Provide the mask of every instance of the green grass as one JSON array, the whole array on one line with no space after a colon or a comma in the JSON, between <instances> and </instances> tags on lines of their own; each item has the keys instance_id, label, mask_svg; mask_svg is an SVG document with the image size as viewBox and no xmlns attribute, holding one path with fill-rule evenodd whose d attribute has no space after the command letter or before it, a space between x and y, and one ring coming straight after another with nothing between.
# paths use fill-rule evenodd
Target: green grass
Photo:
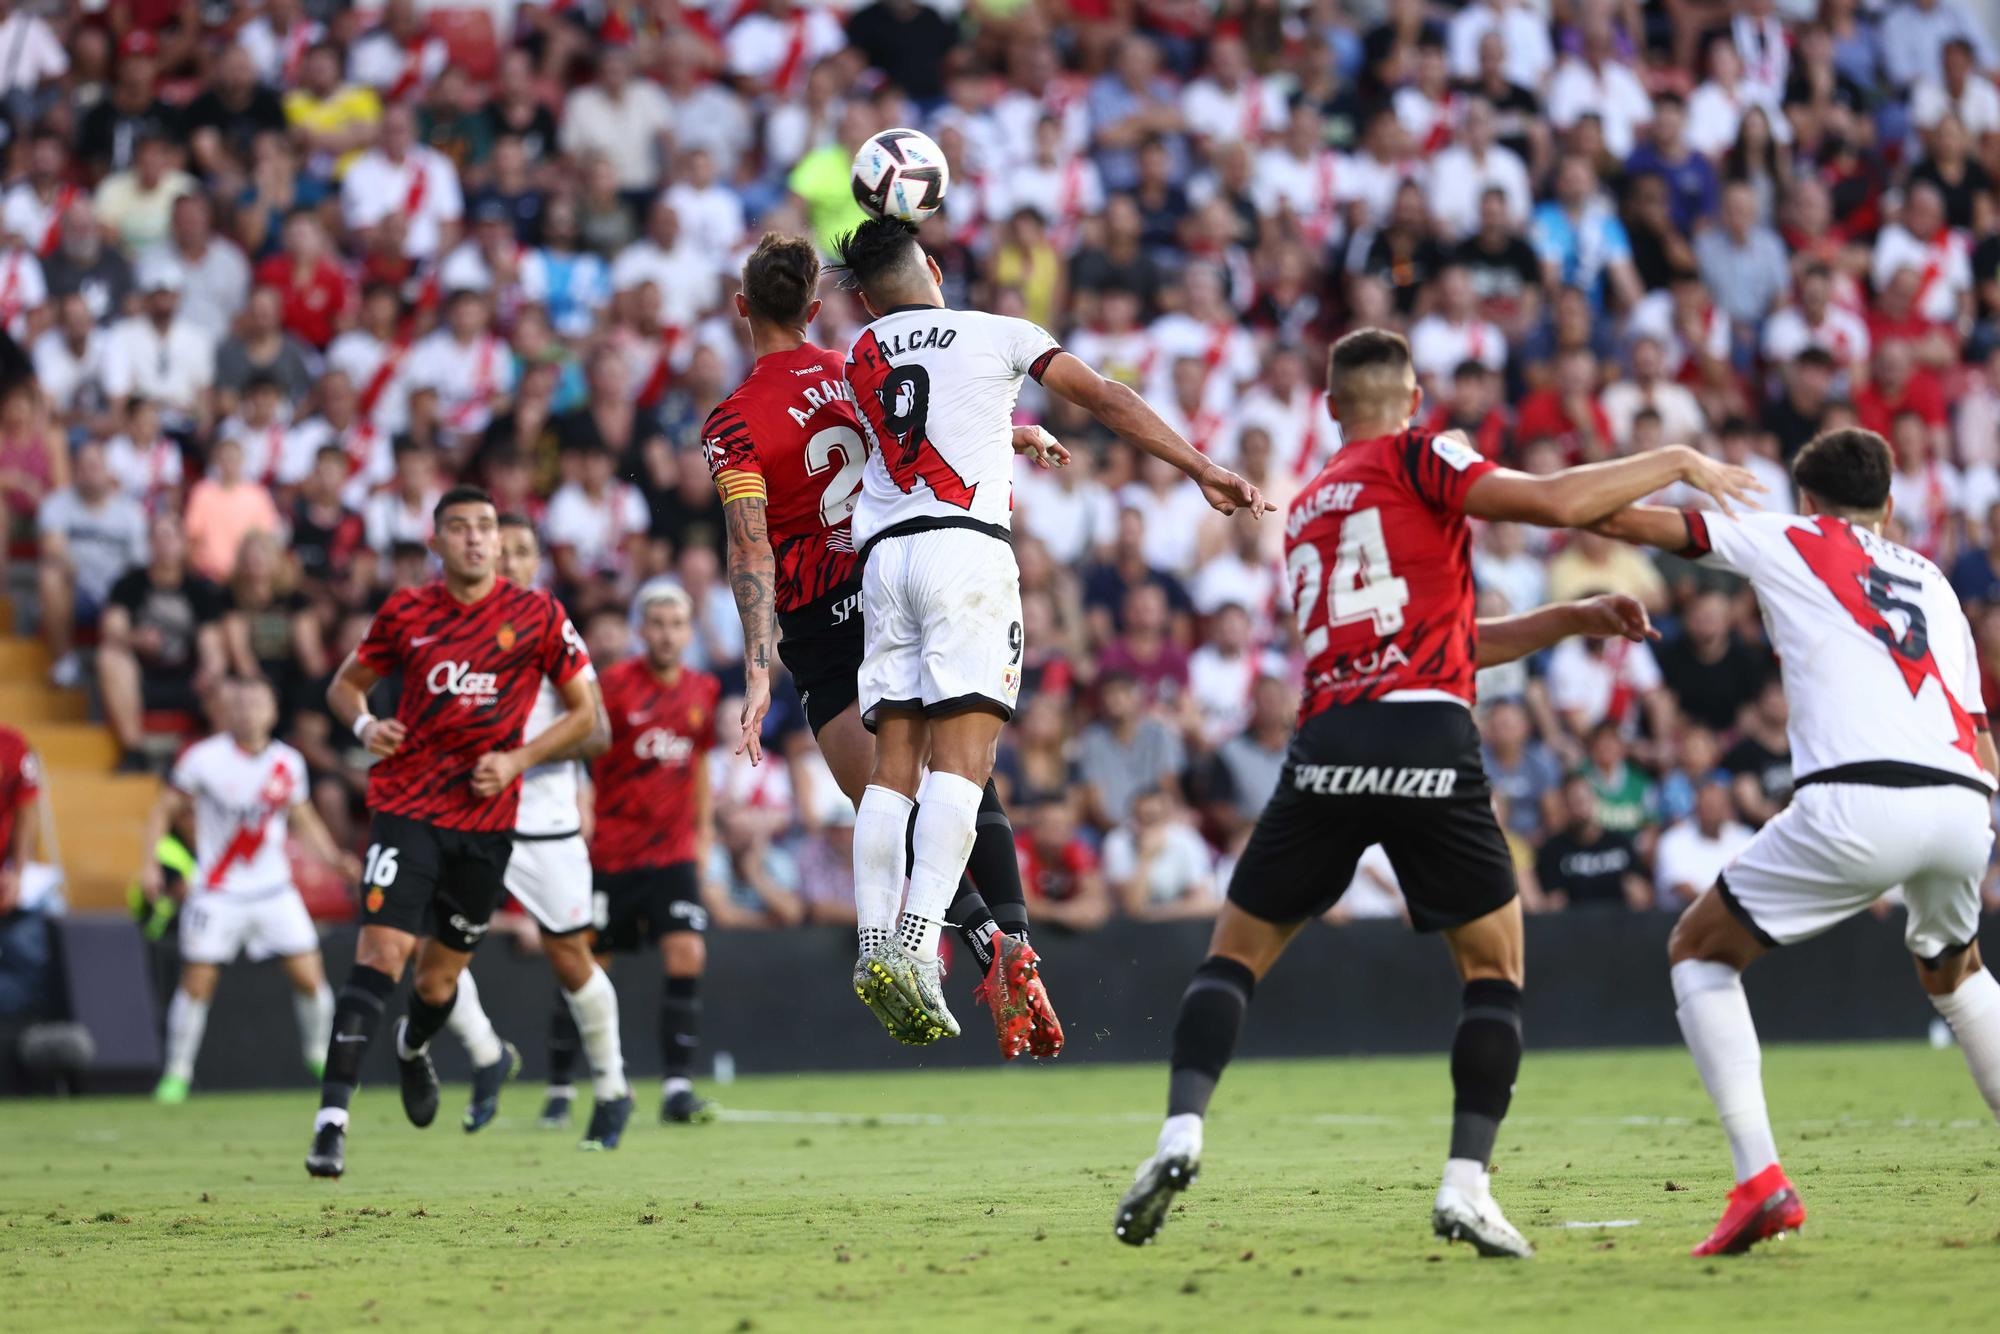
<instances>
[{"instance_id":1,"label":"green grass","mask_svg":"<svg viewBox=\"0 0 2000 1334\"><path fill-rule=\"evenodd\" d=\"M1998 1328L1991 1276L2000 1257L2000 1138L1954 1052L1899 1046L1775 1048L1765 1062L1782 1148L1811 1214L1806 1232L1740 1260L1694 1261L1685 1252L1713 1223L1729 1183L1727 1154L1686 1056L1677 1050L1531 1055L1497 1156L1496 1195L1541 1252L1526 1265L1480 1260L1427 1234L1450 1094L1442 1057L1241 1064L1225 1080L1210 1121L1205 1172L1155 1246L1135 1252L1111 1240L1112 1206L1154 1136L1163 1071L1115 1067L744 1080L722 1090L732 1118L703 1127L662 1127L641 1118L619 1152L591 1156L532 1124L538 1089L510 1089L499 1123L469 1138L446 1119L424 1133L404 1125L389 1088L363 1093L341 1183L311 1182L302 1169L313 1099L307 1094L197 1095L176 1110L128 1099L6 1105L0 1113L0 1297L9 1329L183 1327L268 1329L655 1328L726 1330L1039 1328L1053 1330L1346 1328L1416 1330ZM1617 1229L1567 1225L1636 1219Z\"/></svg>"}]
</instances>

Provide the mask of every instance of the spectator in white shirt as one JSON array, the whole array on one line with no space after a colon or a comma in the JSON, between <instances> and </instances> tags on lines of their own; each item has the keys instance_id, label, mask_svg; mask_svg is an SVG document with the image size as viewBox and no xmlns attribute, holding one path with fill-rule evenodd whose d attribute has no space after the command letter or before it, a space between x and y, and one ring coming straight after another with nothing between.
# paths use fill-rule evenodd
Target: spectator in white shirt
<instances>
[{"instance_id":1,"label":"spectator in white shirt","mask_svg":"<svg viewBox=\"0 0 2000 1334\"><path fill-rule=\"evenodd\" d=\"M1779 108L1776 92L1746 76L1735 43L1727 33L1718 33L1710 39L1707 50L1708 79L1694 90L1687 102L1687 123L1683 138L1689 149L1717 159L1735 145L1745 111L1753 105L1764 108L1773 136L1781 145L1791 140L1790 124Z\"/></svg>"},{"instance_id":2,"label":"spectator in white shirt","mask_svg":"<svg viewBox=\"0 0 2000 1334\"><path fill-rule=\"evenodd\" d=\"M1606 149L1621 160L1629 156L1635 146L1637 129L1652 120L1652 101L1634 72L1616 58L1609 7L1584 8L1580 28L1582 50L1559 63L1549 87L1545 109L1549 122L1558 130L1568 132L1587 113L1599 117Z\"/></svg>"},{"instance_id":3,"label":"spectator in white shirt","mask_svg":"<svg viewBox=\"0 0 2000 1334\"><path fill-rule=\"evenodd\" d=\"M647 236L622 249L611 266L611 285L615 295L622 296L650 283L659 291L661 325L688 329L716 304L720 296L717 267L684 234L680 219L674 208L664 198L654 202L649 210Z\"/></svg>"},{"instance_id":4,"label":"spectator in white shirt","mask_svg":"<svg viewBox=\"0 0 2000 1334\"><path fill-rule=\"evenodd\" d=\"M728 74L758 90L784 98L797 94L812 68L847 47L846 35L830 6L798 4L795 0L763 0L735 23L724 40L724 59Z\"/></svg>"},{"instance_id":5,"label":"spectator in white shirt","mask_svg":"<svg viewBox=\"0 0 2000 1334\"><path fill-rule=\"evenodd\" d=\"M1832 302L1833 272L1824 262L1815 261L1803 269L1797 288L1798 302L1774 312L1763 330L1762 347L1766 361L1776 364L1789 363L1810 346L1826 351L1844 374L1867 366L1872 344L1867 326L1856 313Z\"/></svg>"},{"instance_id":6,"label":"spectator in white shirt","mask_svg":"<svg viewBox=\"0 0 2000 1334\"><path fill-rule=\"evenodd\" d=\"M475 437L486 429L497 407L502 407L515 386L515 359L505 343L490 332L491 311L484 293L462 289L449 295L445 325L411 347L409 373L410 385L432 388L438 394L439 428L453 438Z\"/></svg>"},{"instance_id":7,"label":"spectator in white shirt","mask_svg":"<svg viewBox=\"0 0 2000 1334\"><path fill-rule=\"evenodd\" d=\"M579 589L604 579L615 582L632 570L632 545L645 537L650 525L650 511L637 489L615 477L616 462L607 448L599 447L569 451L574 461L574 478L555 490L542 527L561 583L566 588Z\"/></svg>"},{"instance_id":8,"label":"spectator in white shirt","mask_svg":"<svg viewBox=\"0 0 2000 1334\"><path fill-rule=\"evenodd\" d=\"M162 256L151 256L138 267L136 286L140 294L140 310L112 327L104 353L103 385L114 411L123 413L127 400L136 395L159 404L167 430L185 430L206 424L211 418L211 396L215 367L215 341L177 313L182 278L178 265Z\"/></svg>"},{"instance_id":9,"label":"spectator in white shirt","mask_svg":"<svg viewBox=\"0 0 2000 1334\"><path fill-rule=\"evenodd\" d=\"M434 507L444 491L437 481L437 460L432 448L405 436L394 445L394 484L370 498L363 513L366 542L370 548L386 559L395 545L408 543L425 544L432 535Z\"/></svg>"},{"instance_id":10,"label":"spectator in white shirt","mask_svg":"<svg viewBox=\"0 0 2000 1334\"><path fill-rule=\"evenodd\" d=\"M1431 165L1429 203L1433 215L1449 239L1462 240L1480 229L1480 199L1489 188L1503 191L1509 216L1517 229L1525 227L1533 205L1533 194L1526 165L1515 152L1494 142L1493 106L1483 98L1473 97L1465 101L1463 122L1455 141L1436 156Z\"/></svg>"},{"instance_id":11,"label":"spectator in white shirt","mask_svg":"<svg viewBox=\"0 0 2000 1334\"><path fill-rule=\"evenodd\" d=\"M386 0L379 25L355 40L348 64L348 76L353 82L375 88L385 103L402 102L430 86L448 65L451 55L445 41L428 31L427 23L414 0Z\"/></svg>"},{"instance_id":12,"label":"spectator in white shirt","mask_svg":"<svg viewBox=\"0 0 2000 1334\"><path fill-rule=\"evenodd\" d=\"M1140 921L1162 921L1212 917L1220 907L1211 855L1200 835L1183 819L1172 797L1156 786L1140 792L1133 802L1130 820L1110 832L1103 849L1103 872L1127 916Z\"/></svg>"},{"instance_id":13,"label":"spectator in white shirt","mask_svg":"<svg viewBox=\"0 0 2000 1334\"><path fill-rule=\"evenodd\" d=\"M1659 339L1643 333L1633 340L1630 350L1631 376L1605 387L1599 401L1611 426L1612 434L1621 454L1631 448L1634 420L1642 410L1650 409L1657 414L1665 440L1683 443L1695 439L1706 426L1705 415L1691 389L1665 376L1666 353Z\"/></svg>"},{"instance_id":14,"label":"spectator in white shirt","mask_svg":"<svg viewBox=\"0 0 2000 1334\"><path fill-rule=\"evenodd\" d=\"M719 181L715 160L706 150L697 148L683 154L675 183L666 190L665 200L674 211L687 241L719 267L726 267L745 240L746 221L741 197Z\"/></svg>"},{"instance_id":15,"label":"spectator in white shirt","mask_svg":"<svg viewBox=\"0 0 2000 1334\"><path fill-rule=\"evenodd\" d=\"M24 4L9 4L7 16L0 20L0 60L0 96L35 92L44 84L62 77L69 72L69 55L47 21Z\"/></svg>"},{"instance_id":16,"label":"spectator in white shirt","mask_svg":"<svg viewBox=\"0 0 2000 1334\"><path fill-rule=\"evenodd\" d=\"M1413 365L1433 403L1444 401L1450 376L1466 361L1478 362L1497 374L1507 367L1506 337L1498 327L1480 317L1476 298L1466 269L1454 263L1441 270L1436 281L1437 306L1411 328L1409 338Z\"/></svg>"},{"instance_id":17,"label":"spectator in white shirt","mask_svg":"<svg viewBox=\"0 0 2000 1334\"><path fill-rule=\"evenodd\" d=\"M1212 615L1206 640L1194 649L1188 658L1189 694L1199 714L1202 738L1211 749L1243 731L1250 722L1254 684L1260 676L1284 677L1284 660L1258 651L1252 641L1253 623L1247 607L1234 602L1221 605Z\"/></svg>"},{"instance_id":18,"label":"spectator in white shirt","mask_svg":"<svg viewBox=\"0 0 2000 1334\"><path fill-rule=\"evenodd\" d=\"M1942 78L1920 80L1912 93L1910 109L1911 121L1919 130L1930 131L1948 114L1954 114L1974 138L2000 130L2000 93L1991 79L1978 75L1973 48L1968 39L1956 38L1946 43L1942 55Z\"/></svg>"},{"instance_id":19,"label":"spectator in white shirt","mask_svg":"<svg viewBox=\"0 0 2000 1334\"><path fill-rule=\"evenodd\" d=\"M231 241L214 235L213 207L205 193L191 190L172 201L168 237L158 250L178 263L184 279L180 309L183 317L218 339L226 336L246 302L250 285L250 268L241 250Z\"/></svg>"},{"instance_id":20,"label":"spectator in white shirt","mask_svg":"<svg viewBox=\"0 0 2000 1334\"><path fill-rule=\"evenodd\" d=\"M570 93L561 116L560 143L562 150L573 157L596 154L611 163L620 191L631 195L657 189L669 149L673 115L665 94L651 80L635 79L631 53L621 46L601 47L597 80Z\"/></svg>"},{"instance_id":21,"label":"spectator in white shirt","mask_svg":"<svg viewBox=\"0 0 2000 1334\"><path fill-rule=\"evenodd\" d=\"M107 334L97 326L81 293L71 292L56 301L54 324L34 339L30 351L38 381L58 412L90 422L102 408L101 374Z\"/></svg>"},{"instance_id":22,"label":"spectator in white shirt","mask_svg":"<svg viewBox=\"0 0 2000 1334\"><path fill-rule=\"evenodd\" d=\"M1182 118L1196 141L1214 145L1234 141L1254 145L1281 128L1286 118L1284 99L1275 83L1256 76L1245 42L1235 35L1219 35L1210 43L1208 73L1187 85L1180 97Z\"/></svg>"},{"instance_id":23,"label":"spectator in white shirt","mask_svg":"<svg viewBox=\"0 0 2000 1334\"><path fill-rule=\"evenodd\" d=\"M1934 324L1956 323L1970 307L1973 281L1968 248L1962 235L1945 227L1944 199L1936 187L1926 181L1909 186L1898 221L1881 228L1871 258L1871 282L1879 294L1903 268L1919 275L1914 307L1916 315Z\"/></svg>"},{"instance_id":24,"label":"spectator in white shirt","mask_svg":"<svg viewBox=\"0 0 2000 1334\"><path fill-rule=\"evenodd\" d=\"M341 185L341 212L346 226L357 233L364 246L369 242L366 234L392 217L401 218L404 227L403 254L427 262L447 252L457 239L465 205L457 170L449 157L416 142L413 112L405 105L392 105L383 112L378 146L362 154L347 170Z\"/></svg>"},{"instance_id":25,"label":"spectator in white shirt","mask_svg":"<svg viewBox=\"0 0 2000 1334\"><path fill-rule=\"evenodd\" d=\"M1753 835L1753 831L1733 818L1734 807L1727 778L1719 772L1699 778L1693 815L1662 832L1655 853L1654 882L1658 909L1680 911L1707 890Z\"/></svg>"},{"instance_id":26,"label":"spectator in white shirt","mask_svg":"<svg viewBox=\"0 0 2000 1334\"><path fill-rule=\"evenodd\" d=\"M136 502L119 491L107 467L103 445L87 441L74 451L72 484L48 494L39 507L36 525L40 540L38 580L43 635L53 659L52 679L58 686L73 687L82 683L82 670L73 653L75 625L94 625L114 583L128 569L146 562L146 517Z\"/></svg>"},{"instance_id":27,"label":"spectator in white shirt","mask_svg":"<svg viewBox=\"0 0 2000 1334\"><path fill-rule=\"evenodd\" d=\"M1539 89L1556 60L1546 15L1525 0L1475 0L1452 17L1447 32L1447 51L1452 78L1469 83L1480 76L1479 47L1487 32L1499 32L1506 52L1504 68L1508 81L1525 89Z\"/></svg>"}]
</instances>

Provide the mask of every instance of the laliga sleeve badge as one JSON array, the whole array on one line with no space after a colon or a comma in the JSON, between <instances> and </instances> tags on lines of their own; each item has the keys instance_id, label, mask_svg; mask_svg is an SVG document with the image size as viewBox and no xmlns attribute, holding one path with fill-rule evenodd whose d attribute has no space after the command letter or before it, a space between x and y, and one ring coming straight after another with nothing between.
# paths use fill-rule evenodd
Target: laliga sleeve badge
<instances>
[{"instance_id":1,"label":"laliga sleeve badge","mask_svg":"<svg viewBox=\"0 0 2000 1334\"><path fill-rule=\"evenodd\" d=\"M1431 449L1446 465L1456 471L1462 472L1481 460L1481 455L1458 439L1440 435L1432 440Z\"/></svg>"}]
</instances>

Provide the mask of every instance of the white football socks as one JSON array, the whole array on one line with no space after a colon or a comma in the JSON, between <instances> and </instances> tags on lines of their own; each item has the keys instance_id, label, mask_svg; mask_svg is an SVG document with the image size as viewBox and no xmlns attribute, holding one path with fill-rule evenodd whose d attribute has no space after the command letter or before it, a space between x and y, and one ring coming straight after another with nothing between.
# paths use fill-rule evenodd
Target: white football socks
<instances>
[{"instance_id":1,"label":"white football socks","mask_svg":"<svg viewBox=\"0 0 2000 1334\"><path fill-rule=\"evenodd\" d=\"M1736 1180L1742 1183L1778 1160L1761 1081L1761 1049L1737 968L1713 961L1686 960L1672 966L1670 975L1677 1002L1677 1019L1705 1087L1715 1105L1730 1144Z\"/></svg>"},{"instance_id":2,"label":"white football socks","mask_svg":"<svg viewBox=\"0 0 2000 1334\"><path fill-rule=\"evenodd\" d=\"M919 792L913 842L914 854L907 902L898 929L899 940L926 961L937 957L940 931L964 872L974 840L979 807L983 797L983 787L955 774L932 771L925 779Z\"/></svg>"},{"instance_id":3,"label":"white football socks","mask_svg":"<svg viewBox=\"0 0 2000 1334\"><path fill-rule=\"evenodd\" d=\"M1203 1117L1194 1113L1181 1113L1168 1116L1164 1122L1156 1143L1156 1156L1184 1156L1199 1161L1203 1145Z\"/></svg>"},{"instance_id":4,"label":"white football socks","mask_svg":"<svg viewBox=\"0 0 2000 1334\"><path fill-rule=\"evenodd\" d=\"M1989 1107L2000 1118L2000 984L1991 972L1982 967L1950 994L1931 996L1932 1004L1950 1026L1960 1045L1975 1082Z\"/></svg>"},{"instance_id":5,"label":"white football socks","mask_svg":"<svg viewBox=\"0 0 2000 1334\"><path fill-rule=\"evenodd\" d=\"M892 789L872 784L865 788L856 816L853 837L854 891L860 947L864 953L886 942L894 935L905 876L906 840L913 801Z\"/></svg>"},{"instance_id":6,"label":"white football socks","mask_svg":"<svg viewBox=\"0 0 2000 1334\"><path fill-rule=\"evenodd\" d=\"M293 1002L304 1061L308 1067L315 1067L324 1060L329 1046L335 1007L335 997L326 982L322 981L314 992L293 992Z\"/></svg>"},{"instance_id":7,"label":"white football socks","mask_svg":"<svg viewBox=\"0 0 2000 1334\"><path fill-rule=\"evenodd\" d=\"M628 1087L623 1066L617 995L611 980L601 967L593 966L590 978L575 992L565 993L565 999L576 1023L593 1076L593 1091L598 1101L608 1101L627 1095Z\"/></svg>"},{"instance_id":8,"label":"white football socks","mask_svg":"<svg viewBox=\"0 0 2000 1334\"><path fill-rule=\"evenodd\" d=\"M184 1081L191 1081L195 1062L202 1040L210 1007L210 1001L193 999L184 989L177 988L170 1001L166 1019L166 1054L164 1075ZM327 1043L324 1035L315 1057L324 1057Z\"/></svg>"},{"instance_id":9,"label":"white football socks","mask_svg":"<svg viewBox=\"0 0 2000 1334\"><path fill-rule=\"evenodd\" d=\"M502 1043L480 1003L477 985L469 968L458 974L456 1000L445 1025L464 1045L474 1065L482 1067L492 1065L501 1059L503 1054Z\"/></svg>"}]
</instances>

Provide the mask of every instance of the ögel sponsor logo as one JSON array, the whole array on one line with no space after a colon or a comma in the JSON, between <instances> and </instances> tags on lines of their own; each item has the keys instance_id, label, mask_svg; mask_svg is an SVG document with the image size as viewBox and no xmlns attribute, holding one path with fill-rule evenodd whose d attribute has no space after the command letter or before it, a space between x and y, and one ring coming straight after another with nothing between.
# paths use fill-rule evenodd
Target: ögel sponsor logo
<instances>
[{"instance_id":1,"label":"\u00f6gel sponsor logo","mask_svg":"<svg viewBox=\"0 0 2000 1334\"><path fill-rule=\"evenodd\" d=\"M497 698L500 692L498 674L473 670L472 664L446 660L434 665L426 677L426 686L432 695L454 695L473 703L485 703Z\"/></svg>"},{"instance_id":2,"label":"\u00f6gel sponsor logo","mask_svg":"<svg viewBox=\"0 0 2000 1334\"><path fill-rule=\"evenodd\" d=\"M694 749L692 740L665 729L656 727L648 729L634 741L634 753L639 758L665 764L683 764L689 761Z\"/></svg>"}]
</instances>

